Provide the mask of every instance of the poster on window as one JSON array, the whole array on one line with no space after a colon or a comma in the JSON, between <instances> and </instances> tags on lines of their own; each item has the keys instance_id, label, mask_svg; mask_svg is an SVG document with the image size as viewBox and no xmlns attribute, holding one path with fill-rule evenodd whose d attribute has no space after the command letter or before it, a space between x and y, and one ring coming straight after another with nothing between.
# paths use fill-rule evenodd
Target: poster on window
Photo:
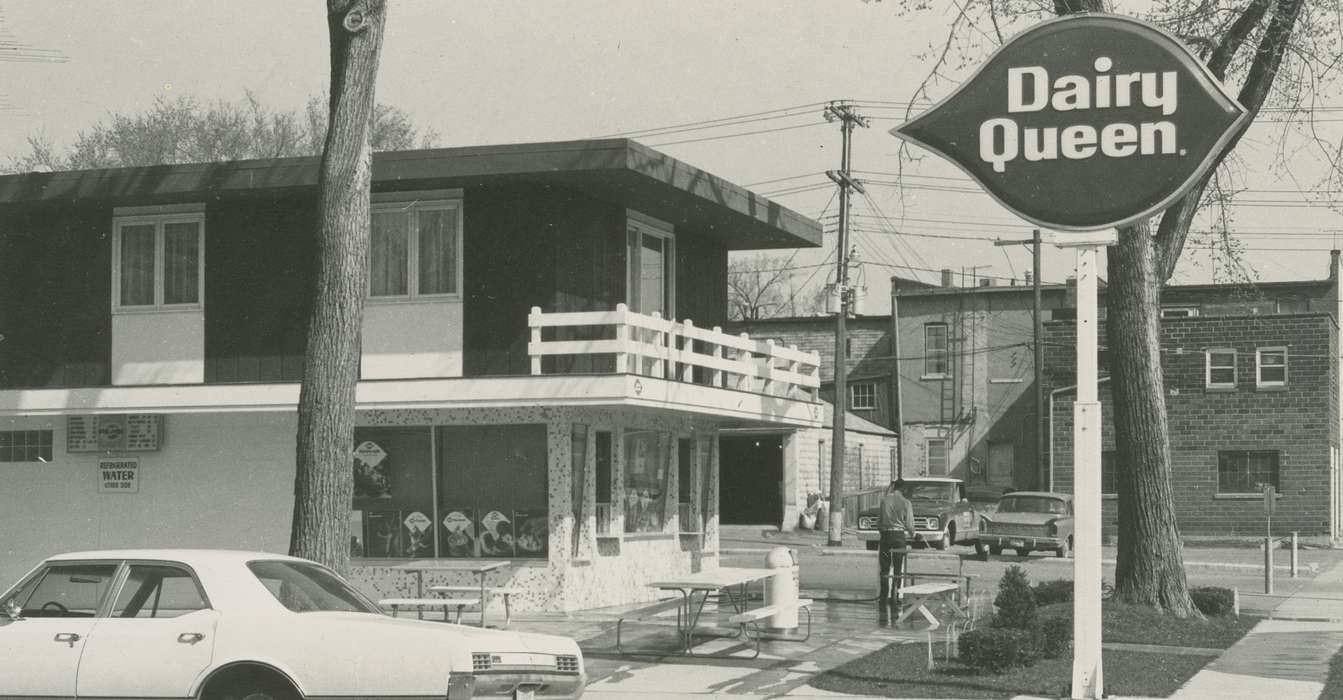
<instances>
[{"instance_id":1,"label":"poster on window","mask_svg":"<svg viewBox=\"0 0 1343 700\"><path fill-rule=\"evenodd\" d=\"M390 460L386 451L374 441L364 441L355 448L353 455L354 479L354 499L392 499L390 472Z\"/></svg>"},{"instance_id":2,"label":"poster on window","mask_svg":"<svg viewBox=\"0 0 1343 700\"><path fill-rule=\"evenodd\" d=\"M480 555L488 557L511 557L515 555L513 525L509 518L498 510L490 510L480 520Z\"/></svg>"},{"instance_id":3,"label":"poster on window","mask_svg":"<svg viewBox=\"0 0 1343 700\"><path fill-rule=\"evenodd\" d=\"M433 520L427 515L420 511L411 511L406 514L402 521L403 528L402 541L404 548L404 556L412 558L429 557L434 556L433 544Z\"/></svg>"},{"instance_id":4,"label":"poster on window","mask_svg":"<svg viewBox=\"0 0 1343 700\"><path fill-rule=\"evenodd\" d=\"M545 557L547 552L548 532L548 515L545 509L515 510L513 521L516 533L515 543L516 557Z\"/></svg>"},{"instance_id":5,"label":"poster on window","mask_svg":"<svg viewBox=\"0 0 1343 700\"><path fill-rule=\"evenodd\" d=\"M474 511L467 509L455 509L447 511L442 520L443 530L441 536L441 556L456 558L467 558L477 556L476 527Z\"/></svg>"},{"instance_id":6,"label":"poster on window","mask_svg":"<svg viewBox=\"0 0 1343 700\"><path fill-rule=\"evenodd\" d=\"M401 558L401 539L402 525L399 511L364 511L365 527L365 556L373 558Z\"/></svg>"}]
</instances>

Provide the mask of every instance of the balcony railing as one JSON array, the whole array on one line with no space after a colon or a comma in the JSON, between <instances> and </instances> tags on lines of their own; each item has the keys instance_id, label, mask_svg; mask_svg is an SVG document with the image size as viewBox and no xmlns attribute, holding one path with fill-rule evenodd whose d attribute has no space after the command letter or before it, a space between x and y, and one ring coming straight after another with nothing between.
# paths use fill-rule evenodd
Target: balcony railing
<instances>
[{"instance_id":1,"label":"balcony railing","mask_svg":"<svg viewBox=\"0 0 1343 700\"><path fill-rule=\"evenodd\" d=\"M615 371L802 400L817 401L819 355L775 344L773 340L754 340L744 333L733 337L715 326L712 330L696 327L690 319L682 322L662 319L659 314L645 315L629 311L622 303L614 311L545 313L533 306L528 319L531 335L528 347L532 375L551 373L543 358L560 356L587 357L595 367L599 358L612 358ZM574 329L566 335L589 335L598 339L565 339L566 333L555 329Z\"/></svg>"}]
</instances>

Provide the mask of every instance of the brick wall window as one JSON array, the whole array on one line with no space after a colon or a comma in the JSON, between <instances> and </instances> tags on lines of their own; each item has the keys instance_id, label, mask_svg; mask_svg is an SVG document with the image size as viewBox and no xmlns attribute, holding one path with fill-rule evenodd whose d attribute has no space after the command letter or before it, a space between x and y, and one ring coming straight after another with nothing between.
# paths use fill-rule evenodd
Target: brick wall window
<instances>
[{"instance_id":1,"label":"brick wall window","mask_svg":"<svg viewBox=\"0 0 1343 700\"><path fill-rule=\"evenodd\" d=\"M1237 379L1236 358L1238 353L1233 349L1209 349L1205 351L1206 361L1205 379L1207 388L1235 388Z\"/></svg>"},{"instance_id":2,"label":"brick wall window","mask_svg":"<svg viewBox=\"0 0 1343 700\"><path fill-rule=\"evenodd\" d=\"M1275 451L1218 451L1218 492L1223 494L1260 493L1264 484L1270 484L1279 490L1279 453Z\"/></svg>"},{"instance_id":3,"label":"brick wall window","mask_svg":"<svg viewBox=\"0 0 1343 700\"><path fill-rule=\"evenodd\" d=\"M949 472L949 460L947 440L942 438L930 438L925 441L925 453L928 476L946 476Z\"/></svg>"},{"instance_id":4,"label":"brick wall window","mask_svg":"<svg viewBox=\"0 0 1343 700\"><path fill-rule=\"evenodd\" d=\"M1287 386L1287 347L1266 347L1257 349L1256 356L1256 387L1276 387Z\"/></svg>"},{"instance_id":5,"label":"brick wall window","mask_svg":"<svg viewBox=\"0 0 1343 700\"><path fill-rule=\"evenodd\" d=\"M1169 318L1187 318L1200 316L1198 307L1163 307L1160 311L1160 317L1164 319Z\"/></svg>"},{"instance_id":6,"label":"brick wall window","mask_svg":"<svg viewBox=\"0 0 1343 700\"><path fill-rule=\"evenodd\" d=\"M943 377L949 374L948 347L948 328L946 323L929 323L924 326L925 335L924 350L925 367L924 372L925 376Z\"/></svg>"},{"instance_id":7,"label":"brick wall window","mask_svg":"<svg viewBox=\"0 0 1343 700\"><path fill-rule=\"evenodd\" d=\"M53 458L53 430L16 430L14 431L0 431L0 462L50 462Z\"/></svg>"},{"instance_id":8,"label":"brick wall window","mask_svg":"<svg viewBox=\"0 0 1343 700\"><path fill-rule=\"evenodd\" d=\"M850 396L851 394L850 407L853 410L874 410L876 407L876 384L870 383L860 383L850 386Z\"/></svg>"},{"instance_id":9,"label":"brick wall window","mask_svg":"<svg viewBox=\"0 0 1343 700\"><path fill-rule=\"evenodd\" d=\"M1102 452L1101 471L1101 488L1102 494L1109 495L1117 494L1117 451L1113 450L1106 450Z\"/></svg>"}]
</instances>

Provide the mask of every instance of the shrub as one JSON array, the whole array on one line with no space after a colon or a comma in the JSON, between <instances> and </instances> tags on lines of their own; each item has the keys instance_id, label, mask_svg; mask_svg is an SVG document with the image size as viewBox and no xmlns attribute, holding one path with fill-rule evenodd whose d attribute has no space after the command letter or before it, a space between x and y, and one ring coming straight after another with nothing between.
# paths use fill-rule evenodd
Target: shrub
<instances>
[{"instance_id":1,"label":"shrub","mask_svg":"<svg viewBox=\"0 0 1343 700\"><path fill-rule=\"evenodd\" d=\"M997 611L992 627L1030 630L1036 626L1036 602L1026 575L1021 567L1014 565L1007 569L999 583L998 593L994 601Z\"/></svg>"},{"instance_id":2,"label":"shrub","mask_svg":"<svg viewBox=\"0 0 1343 700\"><path fill-rule=\"evenodd\" d=\"M1071 602L1073 598L1073 581L1065 579L1056 579L1036 584L1032 589L1036 605L1042 607L1058 603Z\"/></svg>"},{"instance_id":3,"label":"shrub","mask_svg":"<svg viewBox=\"0 0 1343 700\"><path fill-rule=\"evenodd\" d=\"M1219 587L1200 587L1189 590L1191 597L1195 605L1204 615L1212 617L1227 615L1234 611L1234 595L1231 589Z\"/></svg>"},{"instance_id":4,"label":"shrub","mask_svg":"<svg viewBox=\"0 0 1343 700\"><path fill-rule=\"evenodd\" d=\"M1068 653L1071 646L1073 630L1073 622L1070 616L1055 616L1043 619L1038 628L1038 635L1036 644L1042 657L1052 659L1061 657Z\"/></svg>"},{"instance_id":5,"label":"shrub","mask_svg":"<svg viewBox=\"0 0 1343 700\"><path fill-rule=\"evenodd\" d=\"M981 671L999 672L1012 667L1032 665L1039 657L1039 650L1036 643L1036 634L1030 630L998 628L967 631L960 637L958 650L962 663Z\"/></svg>"}]
</instances>

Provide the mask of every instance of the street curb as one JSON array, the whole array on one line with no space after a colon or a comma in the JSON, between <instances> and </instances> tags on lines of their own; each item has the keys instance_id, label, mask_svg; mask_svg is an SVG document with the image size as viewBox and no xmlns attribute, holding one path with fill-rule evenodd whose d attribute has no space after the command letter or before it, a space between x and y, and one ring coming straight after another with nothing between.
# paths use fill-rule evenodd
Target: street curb
<instances>
[{"instance_id":1,"label":"street curb","mask_svg":"<svg viewBox=\"0 0 1343 700\"><path fill-rule=\"evenodd\" d=\"M1185 567L1240 570L1262 572L1264 567L1260 564L1248 564L1216 562L1184 561ZM815 547L814 549L822 556L842 556L875 557L878 552L865 550L847 549L834 549ZM1062 559L1055 557L1045 558L1041 557L1028 559L1033 562L1046 562L1056 564L1070 564L1074 561L1070 558ZM1307 564L1300 564L1297 569L1313 574L1319 573L1319 563L1312 562ZM961 555L951 554L921 554L920 557L934 556L949 559L961 559ZM1275 564L1274 571L1290 571L1290 565ZM1115 564L1115 559L1102 559L1102 563L1111 565Z\"/></svg>"}]
</instances>

